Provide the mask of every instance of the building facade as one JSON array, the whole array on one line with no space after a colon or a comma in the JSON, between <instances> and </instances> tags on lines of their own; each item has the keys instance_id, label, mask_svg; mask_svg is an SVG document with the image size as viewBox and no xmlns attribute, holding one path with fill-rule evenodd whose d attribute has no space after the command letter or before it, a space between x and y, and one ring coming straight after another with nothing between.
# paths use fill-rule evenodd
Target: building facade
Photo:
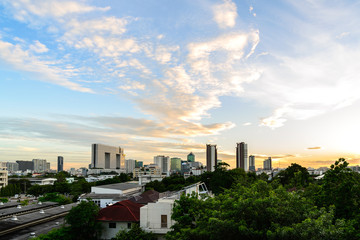
<instances>
[{"instance_id":1,"label":"building facade","mask_svg":"<svg viewBox=\"0 0 360 240\"><path fill-rule=\"evenodd\" d=\"M181 172L181 162L182 162L181 158L178 158L177 157L169 159L171 160L171 164L170 169L172 172Z\"/></svg>"},{"instance_id":2,"label":"building facade","mask_svg":"<svg viewBox=\"0 0 360 240\"><path fill-rule=\"evenodd\" d=\"M58 156L57 161L57 172L65 171L63 169L63 167L64 161L62 160L64 160L62 156Z\"/></svg>"},{"instance_id":3,"label":"building facade","mask_svg":"<svg viewBox=\"0 0 360 240\"><path fill-rule=\"evenodd\" d=\"M162 175L163 174L169 175L170 171L170 158L169 156L165 156L159 155L154 157L154 164L155 164L160 167Z\"/></svg>"},{"instance_id":4,"label":"building facade","mask_svg":"<svg viewBox=\"0 0 360 240\"><path fill-rule=\"evenodd\" d=\"M245 171L249 171L248 153L247 144L243 142L239 143L237 143L236 150L236 168L241 168L245 170Z\"/></svg>"},{"instance_id":5,"label":"building facade","mask_svg":"<svg viewBox=\"0 0 360 240\"><path fill-rule=\"evenodd\" d=\"M217 149L216 145L207 144L206 147L206 163L207 171L214 171L217 164Z\"/></svg>"},{"instance_id":6,"label":"building facade","mask_svg":"<svg viewBox=\"0 0 360 240\"><path fill-rule=\"evenodd\" d=\"M255 156L251 155L249 157L249 171L256 171L255 166Z\"/></svg>"},{"instance_id":7,"label":"building facade","mask_svg":"<svg viewBox=\"0 0 360 240\"><path fill-rule=\"evenodd\" d=\"M134 168L135 170L136 164L136 160L131 159L127 159L126 161L125 159L125 165L126 173L133 173Z\"/></svg>"},{"instance_id":8,"label":"building facade","mask_svg":"<svg viewBox=\"0 0 360 240\"><path fill-rule=\"evenodd\" d=\"M191 151L187 156L187 161L190 162L195 162L195 156Z\"/></svg>"},{"instance_id":9,"label":"building facade","mask_svg":"<svg viewBox=\"0 0 360 240\"><path fill-rule=\"evenodd\" d=\"M19 167L19 170L22 171L32 170L33 172L34 168L34 163L31 161L27 161L19 160L15 162L18 163Z\"/></svg>"},{"instance_id":10,"label":"building facade","mask_svg":"<svg viewBox=\"0 0 360 240\"><path fill-rule=\"evenodd\" d=\"M268 157L268 159L264 160L263 165L263 169L266 170L272 170L272 161L271 157Z\"/></svg>"},{"instance_id":11,"label":"building facade","mask_svg":"<svg viewBox=\"0 0 360 240\"><path fill-rule=\"evenodd\" d=\"M110 169L121 169L125 168L125 159L124 150L120 147L116 147L100 144L92 144L92 145L91 168Z\"/></svg>"},{"instance_id":12,"label":"building facade","mask_svg":"<svg viewBox=\"0 0 360 240\"><path fill-rule=\"evenodd\" d=\"M19 171L19 164L15 162L6 162L7 171L13 173L17 171Z\"/></svg>"},{"instance_id":13,"label":"building facade","mask_svg":"<svg viewBox=\"0 0 360 240\"><path fill-rule=\"evenodd\" d=\"M46 172L48 169L48 165L46 159L34 159L32 160L34 168L34 172L41 173Z\"/></svg>"},{"instance_id":14,"label":"building facade","mask_svg":"<svg viewBox=\"0 0 360 240\"><path fill-rule=\"evenodd\" d=\"M7 172L6 162L0 162L0 188L4 187L8 185L8 170Z\"/></svg>"}]
</instances>

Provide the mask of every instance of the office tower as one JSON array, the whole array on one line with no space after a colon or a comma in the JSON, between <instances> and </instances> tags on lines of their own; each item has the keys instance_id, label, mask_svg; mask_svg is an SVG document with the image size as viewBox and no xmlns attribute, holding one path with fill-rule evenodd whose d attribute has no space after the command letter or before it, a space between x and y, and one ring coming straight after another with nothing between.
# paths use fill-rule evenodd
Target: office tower
<instances>
[{"instance_id":1,"label":"office tower","mask_svg":"<svg viewBox=\"0 0 360 240\"><path fill-rule=\"evenodd\" d=\"M207 171L214 171L217 164L217 149L216 145L206 144L206 157Z\"/></svg>"},{"instance_id":2,"label":"office tower","mask_svg":"<svg viewBox=\"0 0 360 240\"><path fill-rule=\"evenodd\" d=\"M170 171L170 157L168 156L164 157L166 156L159 155L154 157L154 164L155 164L160 167L161 171L163 174L167 174L168 175Z\"/></svg>"},{"instance_id":3,"label":"office tower","mask_svg":"<svg viewBox=\"0 0 360 240\"><path fill-rule=\"evenodd\" d=\"M143 161L136 161L136 168L143 167Z\"/></svg>"},{"instance_id":4,"label":"office tower","mask_svg":"<svg viewBox=\"0 0 360 240\"><path fill-rule=\"evenodd\" d=\"M30 170L34 170L34 163L31 161L25 161L19 160L15 162L18 163L19 167L19 170L23 171Z\"/></svg>"},{"instance_id":5,"label":"office tower","mask_svg":"<svg viewBox=\"0 0 360 240\"><path fill-rule=\"evenodd\" d=\"M57 172L59 172L63 171L63 157L62 156L58 156L57 161Z\"/></svg>"},{"instance_id":6,"label":"office tower","mask_svg":"<svg viewBox=\"0 0 360 240\"><path fill-rule=\"evenodd\" d=\"M51 165L51 163L50 162L46 162L46 171L50 171Z\"/></svg>"},{"instance_id":7,"label":"office tower","mask_svg":"<svg viewBox=\"0 0 360 240\"><path fill-rule=\"evenodd\" d=\"M118 169L122 168L122 170L125 166L125 156L124 151L125 150L120 147L116 147L100 144L92 144L92 149L91 166L92 168L109 169Z\"/></svg>"},{"instance_id":8,"label":"office tower","mask_svg":"<svg viewBox=\"0 0 360 240\"><path fill-rule=\"evenodd\" d=\"M181 162L182 162L181 158L178 158L177 157L169 159L171 160L171 163L170 170L176 172L181 172Z\"/></svg>"},{"instance_id":9,"label":"office tower","mask_svg":"<svg viewBox=\"0 0 360 240\"><path fill-rule=\"evenodd\" d=\"M47 165L46 159L33 159L32 161L34 165L34 172L39 173L45 172L46 171L48 166Z\"/></svg>"},{"instance_id":10,"label":"office tower","mask_svg":"<svg viewBox=\"0 0 360 240\"><path fill-rule=\"evenodd\" d=\"M19 169L19 164L15 162L6 162L7 171L9 172L13 172L11 173L18 171Z\"/></svg>"},{"instance_id":11,"label":"office tower","mask_svg":"<svg viewBox=\"0 0 360 240\"><path fill-rule=\"evenodd\" d=\"M255 171L255 156L251 155L249 157L249 171Z\"/></svg>"},{"instance_id":12,"label":"office tower","mask_svg":"<svg viewBox=\"0 0 360 240\"><path fill-rule=\"evenodd\" d=\"M247 148L247 144L246 144L243 142L239 143L237 143L236 152L236 168L241 168L247 171L249 170Z\"/></svg>"},{"instance_id":13,"label":"office tower","mask_svg":"<svg viewBox=\"0 0 360 240\"><path fill-rule=\"evenodd\" d=\"M126 161L125 159L125 165L126 173L132 173L134 169L136 166L136 160L131 159L127 159Z\"/></svg>"},{"instance_id":14,"label":"office tower","mask_svg":"<svg viewBox=\"0 0 360 240\"><path fill-rule=\"evenodd\" d=\"M195 156L192 152L188 154L187 157L187 161L190 162L195 162Z\"/></svg>"},{"instance_id":15,"label":"office tower","mask_svg":"<svg viewBox=\"0 0 360 240\"><path fill-rule=\"evenodd\" d=\"M8 170L7 172L6 162L0 162L0 188L4 187L8 185Z\"/></svg>"},{"instance_id":16,"label":"office tower","mask_svg":"<svg viewBox=\"0 0 360 240\"><path fill-rule=\"evenodd\" d=\"M268 159L264 160L263 165L263 169L266 170L272 170L272 161L271 157L268 157Z\"/></svg>"},{"instance_id":17,"label":"office tower","mask_svg":"<svg viewBox=\"0 0 360 240\"><path fill-rule=\"evenodd\" d=\"M191 165L191 162L185 161L181 161L181 174L184 175L184 173L189 173L191 168L190 163Z\"/></svg>"}]
</instances>

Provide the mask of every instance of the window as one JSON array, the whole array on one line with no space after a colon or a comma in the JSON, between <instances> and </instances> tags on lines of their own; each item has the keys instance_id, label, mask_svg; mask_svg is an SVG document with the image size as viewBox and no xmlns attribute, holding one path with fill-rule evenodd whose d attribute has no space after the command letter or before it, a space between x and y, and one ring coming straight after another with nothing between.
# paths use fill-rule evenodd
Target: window
<instances>
[{"instance_id":1,"label":"window","mask_svg":"<svg viewBox=\"0 0 360 240\"><path fill-rule=\"evenodd\" d=\"M161 215L161 228L167 228L167 215Z\"/></svg>"},{"instance_id":2,"label":"window","mask_svg":"<svg viewBox=\"0 0 360 240\"><path fill-rule=\"evenodd\" d=\"M128 223L127 226L128 229L131 229L131 223Z\"/></svg>"},{"instance_id":3,"label":"window","mask_svg":"<svg viewBox=\"0 0 360 240\"><path fill-rule=\"evenodd\" d=\"M109 228L116 228L116 223L113 222L109 222Z\"/></svg>"}]
</instances>

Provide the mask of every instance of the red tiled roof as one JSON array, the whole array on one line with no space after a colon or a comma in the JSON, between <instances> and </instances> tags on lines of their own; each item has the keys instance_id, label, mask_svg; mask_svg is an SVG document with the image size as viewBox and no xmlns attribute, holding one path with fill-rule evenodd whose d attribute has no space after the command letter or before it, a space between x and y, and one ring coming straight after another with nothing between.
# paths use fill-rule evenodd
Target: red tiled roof
<instances>
[{"instance_id":1,"label":"red tiled roof","mask_svg":"<svg viewBox=\"0 0 360 240\"><path fill-rule=\"evenodd\" d=\"M135 203L128 200L123 200L125 201L118 202L114 204L111 206L101 209L96 219L100 221L111 221L130 222L139 222L140 220L140 208L144 205L136 203Z\"/></svg>"}]
</instances>

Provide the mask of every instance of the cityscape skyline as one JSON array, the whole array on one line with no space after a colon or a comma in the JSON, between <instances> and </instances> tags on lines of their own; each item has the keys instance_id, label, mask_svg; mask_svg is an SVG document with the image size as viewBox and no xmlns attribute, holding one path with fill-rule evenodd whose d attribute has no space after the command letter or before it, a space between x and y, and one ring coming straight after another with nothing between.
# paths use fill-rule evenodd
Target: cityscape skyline
<instances>
[{"instance_id":1,"label":"cityscape skyline","mask_svg":"<svg viewBox=\"0 0 360 240\"><path fill-rule=\"evenodd\" d=\"M0 161L46 159L56 170L58 155L64 158L64 169L86 167L91 163L91 144L96 143L123 147L127 159L135 159L149 164L156 155L185 158L191 151L199 162L206 163L206 144L216 145L218 158L236 168L236 142L245 142L248 146L248 154L255 157L256 168L261 167L265 159L271 157L273 167L285 167L294 162L307 167L329 166L342 156L352 165L359 165L360 155L357 137L360 133L360 101L359 88L360 32L358 28L360 5L349 1L274 1L206 0L173 2L165 1L147 2L137 0L122 2L100 1L19 0L15 1L0 1L0 98L2 110L0 114Z\"/></svg>"}]
</instances>

